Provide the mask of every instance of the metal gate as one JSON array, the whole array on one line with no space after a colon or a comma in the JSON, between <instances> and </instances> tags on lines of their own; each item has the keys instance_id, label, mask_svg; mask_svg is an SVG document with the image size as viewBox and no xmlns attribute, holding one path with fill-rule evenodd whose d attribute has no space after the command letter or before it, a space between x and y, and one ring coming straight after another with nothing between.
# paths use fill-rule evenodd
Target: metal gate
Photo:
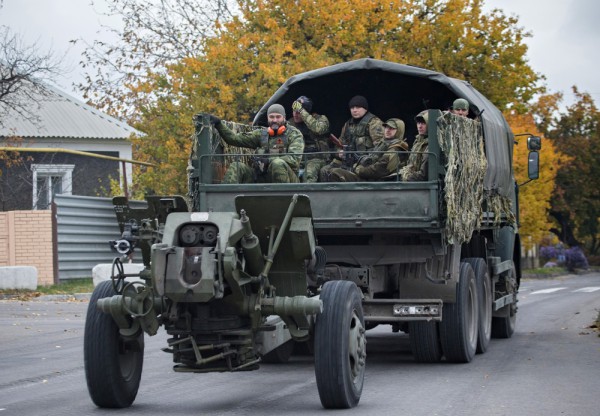
<instances>
[{"instance_id":1,"label":"metal gate","mask_svg":"<svg viewBox=\"0 0 600 416\"><path fill-rule=\"evenodd\" d=\"M87 278L92 276L92 268L96 265L102 263L111 263L117 254L110 250L109 241L120 238L120 231L111 198L106 198L63 195L55 195L54 200L56 207L56 245L58 277L60 280L78 278ZM129 201L130 206L134 208L141 208L147 205L145 201ZM133 262L141 263L141 254L138 250L134 255Z\"/></svg>"}]
</instances>

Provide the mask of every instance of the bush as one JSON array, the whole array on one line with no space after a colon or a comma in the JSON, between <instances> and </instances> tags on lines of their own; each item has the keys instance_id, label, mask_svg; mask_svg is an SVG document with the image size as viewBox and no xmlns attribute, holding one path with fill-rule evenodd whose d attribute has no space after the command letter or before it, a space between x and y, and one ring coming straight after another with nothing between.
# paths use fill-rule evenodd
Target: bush
<instances>
[{"instance_id":1,"label":"bush","mask_svg":"<svg viewBox=\"0 0 600 416\"><path fill-rule=\"evenodd\" d=\"M556 259L558 256L558 249L554 246L543 246L541 247L540 248L540 257L541 257L547 261L551 260L552 259Z\"/></svg>"},{"instance_id":2,"label":"bush","mask_svg":"<svg viewBox=\"0 0 600 416\"><path fill-rule=\"evenodd\" d=\"M589 267L586 257L582 250L578 247L573 247L565 250L565 265L569 271L573 271L576 269L588 269Z\"/></svg>"}]
</instances>

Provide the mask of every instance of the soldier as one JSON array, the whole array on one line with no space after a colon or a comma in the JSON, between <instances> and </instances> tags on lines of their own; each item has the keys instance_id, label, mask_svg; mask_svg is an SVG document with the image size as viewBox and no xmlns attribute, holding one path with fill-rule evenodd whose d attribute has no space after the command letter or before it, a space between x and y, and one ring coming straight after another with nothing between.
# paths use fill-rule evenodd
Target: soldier
<instances>
[{"instance_id":1,"label":"soldier","mask_svg":"<svg viewBox=\"0 0 600 416\"><path fill-rule=\"evenodd\" d=\"M341 132L340 141L343 148L330 163L321 169L320 174L321 181L328 181L332 169L339 168L351 169L360 156L364 155L366 151L373 149L374 145L383 139L383 129L381 120L377 117L368 111L368 102L365 97L358 95L352 98L348 104L351 113L351 117L344 125Z\"/></svg>"},{"instance_id":2,"label":"soldier","mask_svg":"<svg viewBox=\"0 0 600 416\"><path fill-rule=\"evenodd\" d=\"M329 131L329 121L326 116L315 113L311 113L313 103L311 99L305 96L301 96L292 104L293 116L288 120L288 124L293 126L300 130L303 136L305 146L304 153L326 152L329 151L328 139ZM327 155L324 154L305 156L306 163L304 169L304 182L317 182L319 178L319 172L322 167L326 165Z\"/></svg>"},{"instance_id":3,"label":"soldier","mask_svg":"<svg viewBox=\"0 0 600 416\"><path fill-rule=\"evenodd\" d=\"M401 171L401 177L403 181L423 181L428 179L428 134L427 130L428 114L427 109L418 114L415 118L417 126L418 134L415 139L407 164Z\"/></svg>"},{"instance_id":4,"label":"soldier","mask_svg":"<svg viewBox=\"0 0 600 416\"><path fill-rule=\"evenodd\" d=\"M384 129L384 140L379 141L372 150L370 154L362 156L354 167L352 172L341 168L332 169L330 176L332 181L348 182L361 180L365 181L368 180L375 181L397 172L399 168L406 164L406 155L399 155L398 151L405 151L409 148L408 144L404 138L405 127L405 123L401 120L397 118L388 119L383 125Z\"/></svg>"},{"instance_id":5,"label":"soldier","mask_svg":"<svg viewBox=\"0 0 600 416\"><path fill-rule=\"evenodd\" d=\"M214 125L225 142L233 146L257 149L256 154L252 159L252 168L243 162L235 162L231 163L221 183L250 183L254 182L295 183L299 182L297 175L302 154L304 150L304 144L301 131L285 122L285 110L281 104L273 104L268 108L267 115L269 127L255 130L247 133L235 133L230 129L216 116L210 114L210 123ZM283 153L288 153L287 155L277 156Z\"/></svg>"},{"instance_id":6,"label":"soldier","mask_svg":"<svg viewBox=\"0 0 600 416\"><path fill-rule=\"evenodd\" d=\"M466 99L462 98L457 98L453 103L453 105L451 111L453 114L464 117L468 117L469 111L469 103Z\"/></svg>"}]
</instances>

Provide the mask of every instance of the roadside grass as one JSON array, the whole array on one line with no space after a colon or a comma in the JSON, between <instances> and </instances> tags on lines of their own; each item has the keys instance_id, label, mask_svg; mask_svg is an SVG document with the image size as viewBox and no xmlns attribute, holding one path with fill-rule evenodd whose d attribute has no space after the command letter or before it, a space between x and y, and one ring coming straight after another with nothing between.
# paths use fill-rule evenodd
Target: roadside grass
<instances>
[{"instance_id":1,"label":"roadside grass","mask_svg":"<svg viewBox=\"0 0 600 416\"><path fill-rule=\"evenodd\" d=\"M541 277L546 276L553 276L568 273L567 269L562 267L541 267L543 268L523 269L522 273L525 275L536 275Z\"/></svg>"},{"instance_id":2,"label":"roadside grass","mask_svg":"<svg viewBox=\"0 0 600 416\"><path fill-rule=\"evenodd\" d=\"M78 293L91 293L94 289L92 277L89 278L71 279L53 285L43 286L38 286L36 290L20 289L0 289L0 297L25 300L38 297L44 295L72 295Z\"/></svg>"}]
</instances>

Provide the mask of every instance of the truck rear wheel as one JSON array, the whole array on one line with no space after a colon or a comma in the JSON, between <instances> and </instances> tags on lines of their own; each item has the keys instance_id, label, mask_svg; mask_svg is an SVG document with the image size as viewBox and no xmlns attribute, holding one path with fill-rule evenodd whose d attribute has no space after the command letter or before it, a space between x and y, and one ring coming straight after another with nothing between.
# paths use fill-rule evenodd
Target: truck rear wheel
<instances>
[{"instance_id":1,"label":"truck rear wheel","mask_svg":"<svg viewBox=\"0 0 600 416\"><path fill-rule=\"evenodd\" d=\"M512 305L508 305L499 310L506 309L507 316L497 317L492 317L492 337L497 338L504 339L511 338L514 332L516 323L516 308Z\"/></svg>"},{"instance_id":2,"label":"truck rear wheel","mask_svg":"<svg viewBox=\"0 0 600 416\"><path fill-rule=\"evenodd\" d=\"M315 326L315 336L314 349L316 381L322 406L326 408L350 408L358 405L362 392L366 360L366 340L364 318L359 290L352 281L327 281L323 287L320 298L323 302L323 312L317 316Z\"/></svg>"},{"instance_id":3,"label":"truck rear wheel","mask_svg":"<svg viewBox=\"0 0 600 416\"><path fill-rule=\"evenodd\" d=\"M440 361L443 354L440 341L438 323L434 321L417 321L413 322L409 322L409 337L412 353L416 361L420 363L436 363Z\"/></svg>"},{"instance_id":4,"label":"truck rear wheel","mask_svg":"<svg viewBox=\"0 0 600 416\"><path fill-rule=\"evenodd\" d=\"M135 399L139 386L142 372L144 348L143 332L133 339L126 339L121 335L118 327L111 316L98 310L96 306L99 299L110 297L116 294L111 281L103 281L94 290L88 306L84 335L84 364L88 389L91 399L98 407L107 408L122 408L129 407Z\"/></svg>"},{"instance_id":5,"label":"truck rear wheel","mask_svg":"<svg viewBox=\"0 0 600 416\"><path fill-rule=\"evenodd\" d=\"M479 313L478 312L478 292L473 270L470 264L465 262L461 262L460 267L459 281L456 288L456 303L444 303L442 321L440 325L440 334L443 352L448 362L466 363L471 361L475 354L477 346Z\"/></svg>"},{"instance_id":6,"label":"truck rear wheel","mask_svg":"<svg viewBox=\"0 0 600 416\"><path fill-rule=\"evenodd\" d=\"M463 260L470 264L473 269L478 289L479 301L479 320L478 331L477 354L485 353L488 347L491 338L492 318L492 307L493 295L491 287L491 282L487 265L485 261L481 258L468 258Z\"/></svg>"}]
</instances>

